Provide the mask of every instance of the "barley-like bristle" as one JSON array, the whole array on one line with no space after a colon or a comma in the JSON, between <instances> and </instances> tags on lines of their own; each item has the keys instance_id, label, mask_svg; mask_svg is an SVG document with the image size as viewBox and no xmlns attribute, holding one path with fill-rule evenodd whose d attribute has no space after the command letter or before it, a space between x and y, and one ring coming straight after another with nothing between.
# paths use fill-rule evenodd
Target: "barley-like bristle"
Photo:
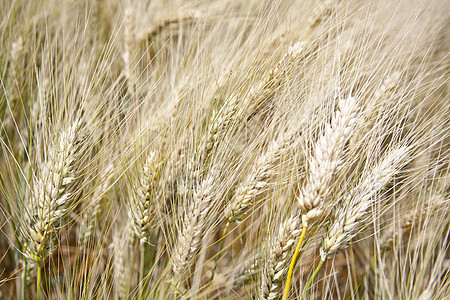
<instances>
[{"instance_id":1,"label":"barley-like bristle","mask_svg":"<svg viewBox=\"0 0 450 300\"><path fill-rule=\"evenodd\" d=\"M424 203L420 209L416 210L416 209L410 212L401 218L400 224L399 228L392 228L383 233L380 240L380 247L383 252L391 248L395 239L400 238L412 230L414 226L420 225L421 221L425 218L433 215L434 214L439 214L439 209L443 207L443 205L448 203L442 195L435 195L425 203Z\"/></svg>"},{"instance_id":2,"label":"barley-like bristle","mask_svg":"<svg viewBox=\"0 0 450 300\"><path fill-rule=\"evenodd\" d=\"M111 186L112 182L114 178L113 173L114 167L111 163L101 174L100 177L102 181L99 187L97 187L92 196L93 200L89 205L85 212L83 212L78 230L78 239L80 248L85 246L94 233L96 225L98 224L99 218L107 204L107 198L105 194Z\"/></svg>"}]
</instances>

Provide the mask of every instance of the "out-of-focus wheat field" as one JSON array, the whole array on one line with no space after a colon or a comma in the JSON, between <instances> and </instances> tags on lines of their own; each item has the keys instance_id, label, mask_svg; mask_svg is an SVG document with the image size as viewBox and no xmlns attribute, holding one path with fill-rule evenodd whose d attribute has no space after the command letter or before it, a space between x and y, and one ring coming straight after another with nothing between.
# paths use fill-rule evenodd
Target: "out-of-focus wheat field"
<instances>
[{"instance_id":1,"label":"out-of-focus wheat field","mask_svg":"<svg viewBox=\"0 0 450 300\"><path fill-rule=\"evenodd\" d=\"M159 0L1 0L0 9L0 299L342 299L447 299L450 295L450 2L446 0L274 0L203 1Z\"/></svg>"}]
</instances>

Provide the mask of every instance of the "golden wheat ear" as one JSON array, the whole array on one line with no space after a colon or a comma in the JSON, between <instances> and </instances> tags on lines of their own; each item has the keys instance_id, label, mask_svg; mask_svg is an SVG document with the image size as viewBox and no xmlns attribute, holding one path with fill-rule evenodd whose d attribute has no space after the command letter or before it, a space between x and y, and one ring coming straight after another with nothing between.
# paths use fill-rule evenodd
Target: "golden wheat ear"
<instances>
[{"instance_id":1,"label":"golden wheat ear","mask_svg":"<svg viewBox=\"0 0 450 300\"><path fill-rule=\"evenodd\" d=\"M173 257L172 267L175 287L181 292L185 289L183 285L185 285L185 279L189 272L189 267L193 264L193 260L201 245L203 235L208 213L211 207L211 203L214 199L213 178L208 178L200 185L194 196L183 221L181 231L172 257Z\"/></svg>"},{"instance_id":2,"label":"golden wheat ear","mask_svg":"<svg viewBox=\"0 0 450 300\"><path fill-rule=\"evenodd\" d=\"M42 266L45 259L48 255L52 253L55 247L56 237L62 220L74 209L74 201L80 192L78 185L82 179L78 170L82 148L82 124L80 120L75 120L71 126L65 131L61 132L56 144L49 149L49 154L48 159L42 167L41 172L35 182L34 189L30 203L29 230L26 231L27 235L27 243L25 249L25 255L31 260Z\"/></svg>"}]
</instances>

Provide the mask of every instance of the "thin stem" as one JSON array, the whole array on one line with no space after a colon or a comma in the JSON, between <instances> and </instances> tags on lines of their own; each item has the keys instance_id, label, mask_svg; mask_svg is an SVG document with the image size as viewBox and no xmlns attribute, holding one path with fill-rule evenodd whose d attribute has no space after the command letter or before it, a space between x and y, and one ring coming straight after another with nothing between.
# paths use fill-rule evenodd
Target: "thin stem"
<instances>
[{"instance_id":1,"label":"thin stem","mask_svg":"<svg viewBox=\"0 0 450 300\"><path fill-rule=\"evenodd\" d=\"M214 267L213 267L210 280L211 283L211 285L214 278L215 273L218 263L219 260L222 253L223 248L224 244L225 236L229 226L229 223L227 223L224 229L221 240L220 247L218 254L216 257Z\"/></svg>"},{"instance_id":2,"label":"thin stem","mask_svg":"<svg viewBox=\"0 0 450 300\"><path fill-rule=\"evenodd\" d=\"M145 244L141 242L140 245L140 263L139 282L139 300L142 300L143 298L144 284L144 280L145 254Z\"/></svg>"},{"instance_id":3,"label":"thin stem","mask_svg":"<svg viewBox=\"0 0 450 300\"><path fill-rule=\"evenodd\" d=\"M181 285L181 282L177 284L174 296L174 300L176 300L178 295L179 290Z\"/></svg>"},{"instance_id":4,"label":"thin stem","mask_svg":"<svg viewBox=\"0 0 450 300\"><path fill-rule=\"evenodd\" d=\"M304 223L301 236L296 248L292 259L290 265L286 282L286 284L282 300L287 300L289 292L289 289L292 277L293 272L299 252L307 230L307 227Z\"/></svg>"},{"instance_id":5,"label":"thin stem","mask_svg":"<svg viewBox=\"0 0 450 300\"><path fill-rule=\"evenodd\" d=\"M22 273L22 284L21 299L25 300L26 299L26 295L27 279L27 267L28 265L26 259L24 259L24 267Z\"/></svg>"},{"instance_id":6,"label":"thin stem","mask_svg":"<svg viewBox=\"0 0 450 300\"><path fill-rule=\"evenodd\" d=\"M312 275L308 281L306 285L302 296L301 299L302 300L306 297L306 294L307 290L311 284L314 278L319 271L323 264L325 260L326 259L321 259L321 260L319 264L314 271Z\"/></svg>"},{"instance_id":7,"label":"thin stem","mask_svg":"<svg viewBox=\"0 0 450 300\"><path fill-rule=\"evenodd\" d=\"M40 293L41 277L41 266L42 265L38 264L37 275L37 283L36 292L37 294L36 299L39 300L40 300Z\"/></svg>"}]
</instances>

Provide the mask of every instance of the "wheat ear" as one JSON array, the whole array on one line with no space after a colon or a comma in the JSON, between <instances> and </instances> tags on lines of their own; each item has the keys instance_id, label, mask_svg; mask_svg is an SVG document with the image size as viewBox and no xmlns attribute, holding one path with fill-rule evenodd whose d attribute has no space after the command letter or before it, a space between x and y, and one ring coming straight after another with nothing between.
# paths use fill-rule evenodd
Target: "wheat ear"
<instances>
[{"instance_id":1,"label":"wheat ear","mask_svg":"<svg viewBox=\"0 0 450 300\"><path fill-rule=\"evenodd\" d=\"M130 202L128 204L129 217L131 221L131 227L141 244L148 242L148 239L151 233L150 231L152 223L152 208L154 207L155 201L154 202L156 184L160 174L162 163L157 151L152 151L148 156L143 168L143 174L141 178L140 185L136 187L132 193Z\"/></svg>"},{"instance_id":2,"label":"wheat ear","mask_svg":"<svg viewBox=\"0 0 450 300\"><path fill-rule=\"evenodd\" d=\"M61 134L56 146L50 149L48 159L44 165L39 178L35 181L34 188L30 205L30 214L28 217L28 225L25 233L27 238L24 244L24 255L31 260L31 264L37 264L37 299L40 300L40 292L41 270L45 258L53 252L62 219L74 208L73 201L77 195L77 191L72 190L81 179L76 173L80 156L81 140L81 122L78 118L67 130Z\"/></svg>"},{"instance_id":3,"label":"wheat ear","mask_svg":"<svg viewBox=\"0 0 450 300\"><path fill-rule=\"evenodd\" d=\"M412 230L414 226L418 226L425 218L434 214L439 214L439 209L441 209L447 205L449 200L445 200L445 196L437 194L435 195L425 203L423 204L421 208L417 210L415 209L407 213L401 220L400 227L395 229L393 228L383 233L380 240L380 248L383 253L392 248L395 239L400 238Z\"/></svg>"},{"instance_id":4,"label":"wheat ear","mask_svg":"<svg viewBox=\"0 0 450 300\"><path fill-rule=\"evenodd\" d=\"M283 135L271 143L268 149L258 160L253 170L247 177L243 184L238 187L231 202L225 207L225 215L227 222L224 229L219 250L219 253L216 258L210 281L213 281L215 272L223 247L225 236L229 226L233 223L240 223L246 216L253 203L255 198L264 193L269 188L269 181L275 172L275 165L295 139L296 135L295 132L287 138Z\"/></svg>"},{"instance_id":5,"label":"wheat ear","mask_svg":"<svg viewBox=\"0 0 450 300\"><path fill-rule=\"evenodd\" d=\"M267 150L257 161L253 169L243 182L241 185L239 185L232 200L225 209L225 215L228 225L235 222L239 223L245 218L255 198L263 193L269 188L269 178L275 174L275 165L286 151L294 139L295 135L293 135L288 138L281 136L270 144Z\"/></svg>"},{"instance_id":6,"label":"wheat ear","mask_svg":"<svg viewBox=\"0 0 450 300\"><path fill-rule=\"evenodd\" d=\"M178 12L167 15L160 19L152 23L149 28L145 35L147 39L152 40L156 36L161 33L164 29L173 25L178 24L189 21L194 20L199 17L199 13L194 11L184 11L182 12Z\"/></svg>"},{"instance_id":7,"label":"wheat ear","mask_svg":"<svg viewBox=\"0 0 450 300\"><path fill-rule=\"evenodd\" d=\"M43 167L40 177L34 185L34 191L32 196L29 232L29 239L26 244L25 251L25 255L30 259L41 265L47 255L51 254L58 231L60 222L70 211L71 205L77 194L72 188L76 185L80 178L76 173L80 152L81 132L80 134L81 124L80 120L76 120L66 131L62 133L55 148L50 149L48 161Z\"/></svg>"},{"instance_id":8,"label":"wheat ear","mask_svg":"<svg viewBox=\"0 0 450 300\"><path fill-rule=\"evenodd\" d=\"M266 267L264 276L262 279L262 284L259 299L278 299L280 296L284 280L288 272L289 264L291 258L292 250L295 244L296 240L300 235L302 231L300 225L301 221L299 216L291 217L282 224L278 235L271 245L269 258L267 267Z\"/></svg>"},{"instance_id":9,"label":"wheat ear","mask_svg":"<svg viewBox=\"0 0 450 300\"><path fill-rule=\"evenodd\" d=\"M363 217L374 202L376 198L374 196L399 170L403 164L408 154L408 147L400 147L387 155L352 191L345 200L343 206L337 210L335 220L328 230L323 242L320 250L322 259L326 258L333 255L341 249L345 247L357 233L357 227L363 225Z\"/></svg>"},{"instance_id":10,"label":"wheat ear","mask_svg":"<svg viewBox=\"0 0 450 300\"><path fill-rule=\"evenodd\" d=\"M400 221L400 226L396 228L391 227L390 229L383 232L382 233L379 243L379 247L380 251L373 254L372 260L367 270L358 281L357 287L359 287L366 276L374 266L376 261L377 255L384 255L388 251L393 248L395 239L404 237L413 230L414 226L420 225L422 221L428 217L432 217L435 213L439 215L439 210L444 209L448 204L449 199L445 200L445 195L437 194L431 197L424 206L424 208L416 209L413 210L404 215Z\"/></svg>"},{"instance_id":11,"label":"wheat ear","mask_svg":"<svg viewBox=\"0 0 450 300\"><path fill-rule=\"evenodd\" d=\"M185 217L173 257L173 267L174 283L177 289L180 289L183 282L183 276L192 263L193 259L200 247L208 213L211 207L210 204L214 197L213 186L213 178L210 177L203 182L199 189L194 195L193 200Z\"/></svg>"},{"instance_id":12,"label":"wheat ear","mask_svg":"<svg viewBox=\"0 0 450 300\"><path fill-rule=\"evenodd\" d=\"M24 41L21 35L11 44L10 59L10 63L7 74L6 86L8 95L6 105L0 114L0 138L11 137L10 135L14 132L15 127L19 121L14 115L16 108L19 104L21 90L20 89L23 84L23 65L25 52ZM22 143L20 143L18 149L23 152ZM20 132L24 133L28 132L25 130Z\"/></svg>"},{"instance_id":13,"label":"wheat ear","mask_svg":"<svg viewBox=\"0 0 450 300\"><path fill-rule=\"evenodd\" d=\"M19 36L12 44L10 53L11 57L10 76L8 82L9 97L12 101L11 106L13 106L19 99L20 95L18 93L18 88L14 85L21 85L23 78L23 64L25 52L25 47L24 41L22 36Z\"/></svg>"},{"instance_id":14,"label":"wheat ear","mask_svg":"<svg viewBox=\"0 0 450 300\"><path fill-rule=\"evenodd\" d=\"M327 124L324 132L317 142L312 156L309 162L310 169L308 178L297 199L299 206L303 212L302 221L305 226L311 221L318 217L322 214L324 200L330 188L333 176L341 164L345 145L357 121L357 103L354 97L351 97L339 102L339 107L332 119L331 123Z\"/></svg>"},{"instance_id":15,"label":"wheat ear","mask_svg":"<svg viewBox=\"0 0 450 300\"><path fill-rule=\"evenodd\" d=\"M120 299L127 299L129 291L130 286L131 264L129 252L130 254L132 250L131 246L133 238L133 233L130 227L130 223L127 221L125 227L117 233L113 235L113 241L112 245L113 255L113 274L115 283L115 287Z\"/></svg>"},{"instance_id":16,"label":"wheat ear","mask_svg":"<svg viewBox=\"0 0 450 300\"><path fill-rule=\"evenodd\" d=\"M252 86L247 96L243 101L244 105L248 105L251 112L255 111L260 105L262 100L268 97L273 94L276 89L282 82L284 78L283 73L287 71L293 64L301 54L304 48L304 44L302 40L301 42L297 42L290 46L287 50L282 56L275 66L269 70L263 79L256 84Z\"/></svg>"},{"instance_id":17,"label":"wheat ear","mask_svg":"<svg viewBox=\"0 0 450 300\"><path fill-rule=\"evenodd\" d=\"M234 289L236 289L244 285L253 280L260 270L261 258L259 252L258 254L245 261L233 275L232 284L228 291L228 295Z\"/></svg>"},{"instance_id":18,"label":"wheat ear","mask_svg":"<svg viewBox=\"0 0 450 300\"><path fill-rule=\"evenodd\" d=\"M201 181L207 169L211 153L225 132L229 129L229 125L233 122L238 111L238 102L236 97L232 97L224 103L220 110L215 113L213 120L207 132L204 136L194 155L191 170L192 177L190 181L195 182Z\"/></svg>"},{"instance_id":19,"label":"wheat ear","mask_svg":"<svg viewBox=\"0 0 450 300\"><path fill-rule=\"evenodd\" d=\"M306 42L312 30L320 24L331 9L332 5L335 1L333 0L328 0L322 2L316 9L311 16L308 21L307 31L306 32L301 40L291 45L274 67L269 71L264 79L250 89L247 101L253 105L253 109L260 105L259 101L271 95L275 91L277 86L282 82L283 78L282 74L290 68L295 61L303 55ZM253 100L259 100L253 103Z\"/></svg>"},{"instance_id":20,"label":"wheat ear","mask_svg":"<svg viewBox=\"0 0 450 300\"><path fill-rule=\"evenodd\" d=\"M162 163L158 152L152 151L147 158L143 168L143 174L140 182L140 186L136 187L131 193L131 201L128 202L128 210L131 228L134 234L139 240L140 255L139 290L139 299L142 299L144 290L145 250L145 246L151 234L151 229L153 222L152 211L156 202L155 199L155 191L162 165Z\"/></svg>"}]
</instances>

